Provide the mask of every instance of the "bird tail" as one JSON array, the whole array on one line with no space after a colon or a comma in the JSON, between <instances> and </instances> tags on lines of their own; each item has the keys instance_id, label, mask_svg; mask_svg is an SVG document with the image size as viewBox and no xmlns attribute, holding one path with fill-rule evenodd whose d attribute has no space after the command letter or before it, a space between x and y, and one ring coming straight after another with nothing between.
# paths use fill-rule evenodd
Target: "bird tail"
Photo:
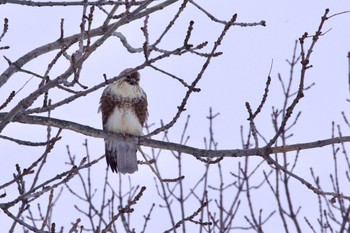
<instances>
[{"instance_id":1,"label":"bird tail","mask_svg":"<svg viewBox=\"0 0 350 233\"><path fill-rule=\"evenodd\" d=\"M119 172L123 174L129 173L133 173L138 170L137 161L137 155L136 157L137 148L135 144L133 143L127 142L123 142L112 140L106 140L106 157L107 165L111 167L112 172Z\"/></svg>"}]
</instances>

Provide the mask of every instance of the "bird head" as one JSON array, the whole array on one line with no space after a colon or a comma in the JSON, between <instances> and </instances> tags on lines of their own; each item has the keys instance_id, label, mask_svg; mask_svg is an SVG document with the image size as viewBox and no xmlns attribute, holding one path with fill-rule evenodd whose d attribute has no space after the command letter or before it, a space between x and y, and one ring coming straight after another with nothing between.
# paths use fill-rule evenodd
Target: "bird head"
<instances>
[{"instance_id":1,"label":"bird head","mask_svg":"<svg viewBox=\"0 0 350 233\"><path fill-rule=\"evenodd\" d=\"M122 81L125 82L126 82L131 85L137 85L139 84L140 76L139 72L137 71L133 71L133 69L129 68L127 69L123 71L122 71L120 75L125 75L122 77Z\"/></svg>"},{"instance_id":2,"label":"bird head","mask_svg":"<svg viewBox=\"0 0 350 233\"><path fill-rule=\"evenodd\" d=\"M140 79L140 75L139 72L134 69L129 68L120 73L119 77L120 77L118 80L109 85L111 91L116 95L120 96L124 98L133 98L137 97L138 98L144 94L143 90L142 89L139 84Z\"/></svg>"},{"instance_id":3,"label":"bird head","mask_svg":"<svg viewBox=\"0 0 350 233\"><path fill-rule=\"evenodd\" d=\"M135 72L131 73L132 74L126 76L125 81L129 83L131 85L137 85L139 84L140 76L139 78L139 74L138 72Z\"/></svg>"}]
</instances>

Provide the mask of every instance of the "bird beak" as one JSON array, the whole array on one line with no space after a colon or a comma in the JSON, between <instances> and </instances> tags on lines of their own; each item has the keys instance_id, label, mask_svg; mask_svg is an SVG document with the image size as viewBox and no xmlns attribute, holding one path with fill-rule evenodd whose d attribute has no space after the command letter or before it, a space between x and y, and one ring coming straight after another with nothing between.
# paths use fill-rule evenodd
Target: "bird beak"
<instances>
[{"instance_id":1,"label":"bird beak","mask_svg":"<svg viewBox=\"0 0 350 233\"><path fill-rule=\"evenodd\" d=\"M128 78L128 83L131 85L136 85L137 84L137 80L133 78L129 77L131 78Z\"/></svg>"}]
</instances>

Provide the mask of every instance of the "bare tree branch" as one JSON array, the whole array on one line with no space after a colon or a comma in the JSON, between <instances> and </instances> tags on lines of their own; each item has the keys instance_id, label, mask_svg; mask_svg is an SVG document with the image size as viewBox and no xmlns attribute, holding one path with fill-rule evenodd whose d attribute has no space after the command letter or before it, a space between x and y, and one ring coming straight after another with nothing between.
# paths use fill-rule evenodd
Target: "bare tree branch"
<instances>
[{"instance_id":1,"label":"bare tree branch","mask_svg":"<svg viewBox=\"0 0 350 233\"><path fill-rule=\"evenodd\" d=\"M337 137L333 138L314 141L306 143L301 143L289 145L272 147L267 152L265 147L249 149L218 150L205 150L170 142L166 142L145 138L147 137L136 137L117 134L110 133L105 131L93 128L89 126L83 125L73 122L39 116L17 116L12 121L21 123L56 127L62 129L66 129L89 136L99 138L108 138L123 141L135 142L139 145L155 148L177 151L184 153L206 158L225 157L229 157L260 156L264 155L267 153L272 153L270 154L285 152L298 151L307 149L318 148L334 144L350 141L350 136ZM4 118L7 113L0 113L0 120Z\"/></svg>"},{"instance_id":2,"label":"bare tree branch","mask_svg":"<svg viewBox=\"0 0 350 233\"><path fill-rule=\"evenodd\" d=\"M2 87L12 75L27 63L32 60L43 54L50 52L54 50L59 49L64 45L66 45L74 43L80 38L81 34L79 33L60 40L55 41L39 47L24 55L11 64L0 76L0 87ZM142 6L135 10L134 14L130 15L121 19L116 22L105 27L102 26L91 30L90 37L101 36L100 40L96 43L97 46L115 31L119 27L125 24L143 17L171 5L178 0L168 0L152 7L144 9ZM88 52L91 54L92 51ZM69 72L71 75L72 71ZM139 10L143 8L143 10ZM150 1L147 2L150 3ZM115 2L112 3L115 4Z\"/></svg>"}]
</instances>

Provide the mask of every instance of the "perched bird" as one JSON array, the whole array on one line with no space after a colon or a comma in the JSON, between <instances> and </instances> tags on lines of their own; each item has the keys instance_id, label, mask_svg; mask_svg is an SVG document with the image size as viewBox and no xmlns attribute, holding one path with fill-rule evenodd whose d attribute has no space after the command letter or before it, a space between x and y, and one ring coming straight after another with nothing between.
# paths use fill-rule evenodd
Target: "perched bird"
<instances>
[{"instance_id":1,"label":"perched bird","mask_svg":"<svg viewBox=\"0 0 350 233\"><path fill-rule=\"evenodd\" d=\"M148 116L148 112L147 108L148 104L146 94L139 84L140 78L140 73L129 68L120 73L121 78L106 87L100 99L100 105L99 109L102 113L103 129L113 133L117 133L127 135L142 136L142 128ZM107 164L113 172L121 172L122 174L133 173L138 170L137 163L137 158L136 154L137 150L137 145L131 142L119 141L111 139L105 139L105 153Z\"/></svg>"}]
</instances>

